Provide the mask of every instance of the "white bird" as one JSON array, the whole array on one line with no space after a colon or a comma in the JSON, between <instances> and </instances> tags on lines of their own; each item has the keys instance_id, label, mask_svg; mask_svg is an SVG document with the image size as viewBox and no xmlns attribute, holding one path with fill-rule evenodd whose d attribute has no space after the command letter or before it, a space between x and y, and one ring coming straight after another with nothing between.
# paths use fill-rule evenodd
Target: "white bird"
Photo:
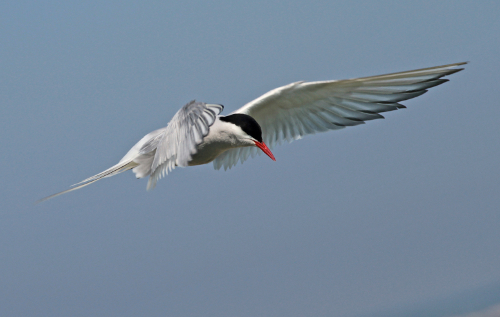
<instances>
[{"instance_id":1,"label":"white bird","mask_svg":"<svg viewBox=\"0 0 500 317\"><path fill-rule=\"evenodd\" d=\"M406 108L398 102L422 95L430 88L449 81L441 78L464 69L457 67L467 63L456 63L447 65L383 75L353 79L310 82L297 82L277 88L248 103L228 116L220 116L224 106L192 101L181 108L170 121L167 126L147 134L114 166L77 184L72 188L39 200L43 201L88 185L106 177L110 177L131 169L138 179L149 176L147 190L154 188L158 180L177 166L184 167L205 164L213 161L214 169L227 169L259 153L259 149L275 161L275 159L269 148L284 141L290 142L301 138L306 135L358 125L368 120L385 118L378 113Z\"/></svg>"}]
</instances>

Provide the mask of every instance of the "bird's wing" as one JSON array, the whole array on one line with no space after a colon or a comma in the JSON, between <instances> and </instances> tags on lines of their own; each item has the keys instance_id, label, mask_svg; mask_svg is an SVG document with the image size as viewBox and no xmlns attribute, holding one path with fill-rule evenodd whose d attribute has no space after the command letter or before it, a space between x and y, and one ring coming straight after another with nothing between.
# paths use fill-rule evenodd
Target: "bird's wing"
<instances>
[{"instance_id":1,"label":"bird's wing","mask_svg":"<svg viewBox=\"0 0 500 317\"><path fill-rule=\"evenodd\" d=\"M464 69L457 67L467 63L457 63L441 66L376 76L353 79L311 82L298 82L274 89L247 104L235 112L249 115L255 119L261 127L263 132L263 140L270 148L284 141L291 142L306 135L362 124L368 120L384 118L378 113L406 108L398 102L422 95L430 88L449 81L441 78ZM214 168L219 169L222 165L226 169L236 165L239 159L243 163L250 155L261 154L255 147L230 149L222 154L214 160Z\"/></svg>"},{"instance_id":2,"label":"bird's wing","mask_svg":"<svg viewBox=\"0 0 500 317\"><path fill-rule=\"evenodd\" d=\"M209 128L215 121L216 117L223 109L223 105L208 104L192 101L180 109L172 119L167 127L156 130L146 135L136 144L127 153L117 164L102 172L73 185L73 188L69 189L41 199L36 202L41 202L55 197L84 187L104 178L113 176L132 168L138 178L150 175L147 189L153 188L158 180L176 166L187 166L187 163L191 160L191 156L196 153L196 148L202 141L204 137L208 134Z\"/></svg>"},{"instance_id":3,"label":"bird's wing","mask_svg":"<svg viewBox=\"0 0 500 317\"><path fill-rule=\"evenodd\" d=\"M157 181L171 170L177 166L185 167L197 151L197 146L202 142L204 137L209 133L209 127L215 122L217 115L221 113L223 109L223 105L212 104L208 104L192 101L180 109L171 120L166 128L149 142L143 145L139 151L142 154L146 154L156 149L153 161L151 167L150 178L148 182L148 189L154 188Z\"/></svg>"}]
</instances>

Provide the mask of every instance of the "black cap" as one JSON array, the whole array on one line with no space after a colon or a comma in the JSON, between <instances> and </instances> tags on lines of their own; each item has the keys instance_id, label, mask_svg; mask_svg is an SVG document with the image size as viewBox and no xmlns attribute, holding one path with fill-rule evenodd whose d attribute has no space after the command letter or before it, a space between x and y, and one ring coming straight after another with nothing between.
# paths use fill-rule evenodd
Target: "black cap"
<instances>
[{"instance_id":1,"label":"black cap","mask_svg":"<svg viewBox=\"0 0 500 317\"><path fill-rule=\"evenodd\" d=\"M236 113L238 114L234 114L222 117L222 115L219 119L226 122L232 123L238 126L246 133L253 138L260 142L263 142L262 135L262 131L260 126L255 119L248 115L244 114L240 114Z\"/></svg>"}]
</instances>

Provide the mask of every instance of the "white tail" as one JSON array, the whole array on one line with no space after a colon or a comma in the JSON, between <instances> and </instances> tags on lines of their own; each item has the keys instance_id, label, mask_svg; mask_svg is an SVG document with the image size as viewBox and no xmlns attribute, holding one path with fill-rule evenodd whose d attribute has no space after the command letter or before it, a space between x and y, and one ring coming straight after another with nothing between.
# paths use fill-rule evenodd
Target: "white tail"
<instances>
[{"instance_id":1,"label":"white tail","mask_svg":"<svg viewBox=\"0 0 500 317\"><path fill-rule=\"evenodd\" d=\"M71 186L76 186L69 189L49 196L41 199L35 203L39 203L55 197L64 194L84 187L104 178L113 176L138 166L138 164L132 161L124 161L126 162L121 162L110 168L102 172Z\"/></svg>"}]
</instances>

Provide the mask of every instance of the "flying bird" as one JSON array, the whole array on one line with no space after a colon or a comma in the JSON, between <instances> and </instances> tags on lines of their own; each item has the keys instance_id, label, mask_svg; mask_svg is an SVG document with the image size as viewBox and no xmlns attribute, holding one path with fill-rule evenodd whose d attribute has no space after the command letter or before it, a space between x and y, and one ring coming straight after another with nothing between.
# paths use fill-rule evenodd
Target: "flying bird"
<instances>
[{"instance_id":1,"label":"flying bird","mask_svg":"<svg viewBox=\"0 0 500 317\"><path fill-rule=\"evenodd\" d=\"M222 105L191 101L177 112L166 127L154 131L141 138L117 164L102 172L74 185L69 189L41 199L39 202L82 188L104 178L113 176L131 169L137 178L149 177L147 190L154 188L158 180L167 174L177 166L185 167L205 164L213 162L215 169L227 169L262 152L275 161L270 148L284 141L289 142L299 139L306 135L358 125L370 120L384 118L380 113L405 108L400 102L422 95L430 88L448 81L442 78L462 70L459 66L467 63L456 63L447 65L389 74L354 79L308 82L297 82L274 89L226 116L220 115L223 109Z\"/></svg>"}]
</instances>

